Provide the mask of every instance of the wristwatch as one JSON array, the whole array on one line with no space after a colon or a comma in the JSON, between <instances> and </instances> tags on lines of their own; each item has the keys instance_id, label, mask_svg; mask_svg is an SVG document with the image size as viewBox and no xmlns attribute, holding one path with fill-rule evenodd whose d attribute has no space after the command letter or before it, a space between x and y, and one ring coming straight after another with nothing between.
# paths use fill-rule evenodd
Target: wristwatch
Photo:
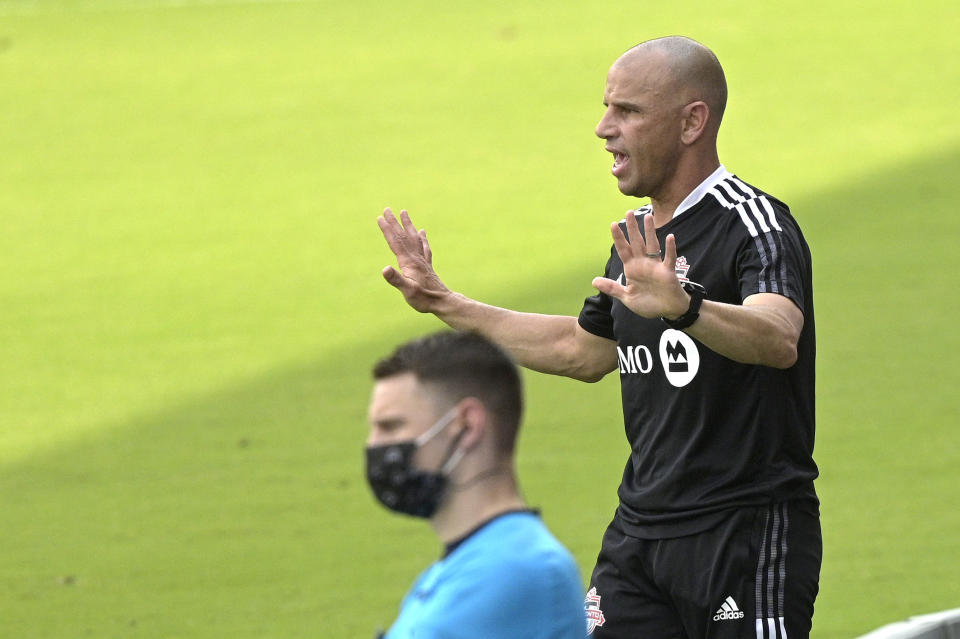
<instances>
[{"instance_id":1,"label":"wristwatch","mask_svg":"<svg viewBox=\"0 0 960 639\"><path fill-rule=\"evenodd\" d=\"M686 328L693 324L699 317L699 312L701 304L706 295L706 289L698 283L687 280L681 282L683 290L687 292L690 296L690 303L686 312L678 318L671 320L664 317L661 318L665 324L671 328L679 330Z\"/></svg>"}]
</instances>

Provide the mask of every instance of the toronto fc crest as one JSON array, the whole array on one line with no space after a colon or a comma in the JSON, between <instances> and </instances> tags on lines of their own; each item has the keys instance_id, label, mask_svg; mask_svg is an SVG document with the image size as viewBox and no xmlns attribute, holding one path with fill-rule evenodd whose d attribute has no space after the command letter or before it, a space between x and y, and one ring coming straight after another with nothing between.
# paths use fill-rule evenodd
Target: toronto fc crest
<instances>
[{"instance_id":1,"label":"toronto fc crest","mask_svg":"<svg viewBox=\"0 0 960 639\"><path fill-rule=\"evenodd\" d=\"M596 587L592 587L587 593L585 599L584 606L587 625L587 635L591 635L596 627L603 626L605 622L605 618L600 607L601 596L596 593Z\"/></svg>"},{"instance_id":2,"label":"toronto fc crest","mask_svg":"<svg viewBox=\"0 0 960 639\"><path fill-rule=\"evenodd\" d=\"M689 281L687 277L687 274L691 266L687 261L686 256L680 256L676 259L675 270L676 275L681 282Z\"/></svg>"}]
</instances>

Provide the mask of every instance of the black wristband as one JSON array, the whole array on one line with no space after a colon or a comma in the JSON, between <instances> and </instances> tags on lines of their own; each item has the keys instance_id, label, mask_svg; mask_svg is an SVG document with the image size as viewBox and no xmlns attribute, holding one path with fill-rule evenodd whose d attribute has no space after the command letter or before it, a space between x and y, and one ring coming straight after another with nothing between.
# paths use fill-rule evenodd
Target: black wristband
<instances>
[{"instance_id":1,"label":"black wristband","mask_svg":"<svg viewBox=\"0 0 960 639\"><path fill-rule=\"evenodd\" d=\"M683 288L690 296L690 303L686 312L679 317L673 320L665 318L661 318L668 327L679 330L686 328L693 324L699 317L699 312L701 304L706 295L706 289L700 284L688 280L681 282Z\"/></svg>"}]
</instances>

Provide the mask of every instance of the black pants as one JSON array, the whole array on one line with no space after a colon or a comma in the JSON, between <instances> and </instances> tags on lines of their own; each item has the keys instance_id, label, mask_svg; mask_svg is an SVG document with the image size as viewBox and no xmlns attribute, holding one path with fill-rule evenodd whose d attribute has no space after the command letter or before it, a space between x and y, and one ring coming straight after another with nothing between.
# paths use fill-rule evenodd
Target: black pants
<instances>
[{"instance_id":1,"label":"black pants","mask_svg":"<svg viewBox=\"0 0 960 639\"><path fill-rule=\"evenodd\" d=\"M685 537L654 540L639 539L625 535L615 516L605 534L585 603L588 626L593 639L807 639L811 628L814 603L817 594L822 553L822 541L817 504L803 501L740 509L710 530Z\"/></svg>"}]
</instances>

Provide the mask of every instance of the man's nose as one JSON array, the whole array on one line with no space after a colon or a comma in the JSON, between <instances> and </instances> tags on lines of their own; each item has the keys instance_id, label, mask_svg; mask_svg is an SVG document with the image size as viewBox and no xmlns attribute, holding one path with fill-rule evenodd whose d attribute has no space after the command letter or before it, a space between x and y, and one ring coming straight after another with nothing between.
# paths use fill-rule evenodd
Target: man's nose
<instances>
[{"instance_id":1,"label":"man's nose","mask_svg":"<svg viewBox=\"0 0 960 639\"><path fill-rule=\"evenodd\" d=\"M381 441L382 437L381 433L374 427L368 434L365 444L367 447L372 446L378 445Z\"/></svg>"},{"instance_id":2,"label":"man's nose","mask_svg":"<svg viewBox=\"0 0 960 639\"><path fill-rule=\"evenodd\" d=\"M615 136L615 128L612 124L609 117L609 110L607 110L596 126L595 133L599 138L608 139Z\"/></svg>"}]
</instances>

